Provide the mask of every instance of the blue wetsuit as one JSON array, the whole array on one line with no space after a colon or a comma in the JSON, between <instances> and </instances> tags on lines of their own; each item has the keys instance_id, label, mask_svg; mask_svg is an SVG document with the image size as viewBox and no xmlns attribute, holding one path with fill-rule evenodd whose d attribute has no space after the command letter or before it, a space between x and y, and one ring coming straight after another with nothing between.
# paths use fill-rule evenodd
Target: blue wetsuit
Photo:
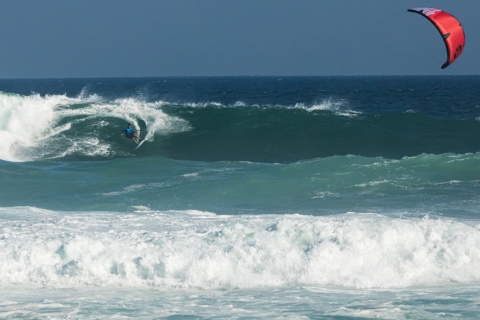
<instances>
[{"instance_id":1,"label":"blue wetsuit","mask_svg":"<svg viewBox=\"0 0 480 320\"><path fill-rule=\"evenodd\" d=\"M127 127L121 132L125 132L126 137L128 138L132 138L134 137L134 133L137 132L131 127Z\"/></svg>"}]
</instances>

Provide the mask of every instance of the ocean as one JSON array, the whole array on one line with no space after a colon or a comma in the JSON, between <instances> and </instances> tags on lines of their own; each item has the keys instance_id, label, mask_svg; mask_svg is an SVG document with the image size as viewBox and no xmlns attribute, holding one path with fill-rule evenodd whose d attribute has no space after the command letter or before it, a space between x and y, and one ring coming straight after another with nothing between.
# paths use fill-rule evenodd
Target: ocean
<instances>
[{"instance_id":1,"label":"ocean","mask_svg":"<svg viewBox=\"0 0 480 320\"><path fill-rule=\"evenodd\" d=\"M0 181L3 187L0 196L0 318L51 319L227 319L405 319L480 318L480 76L364 77L226 77L47 79L0 80ZM129 121L146 141L140 148L120 134Z\"/></svg>"}]
</instances>

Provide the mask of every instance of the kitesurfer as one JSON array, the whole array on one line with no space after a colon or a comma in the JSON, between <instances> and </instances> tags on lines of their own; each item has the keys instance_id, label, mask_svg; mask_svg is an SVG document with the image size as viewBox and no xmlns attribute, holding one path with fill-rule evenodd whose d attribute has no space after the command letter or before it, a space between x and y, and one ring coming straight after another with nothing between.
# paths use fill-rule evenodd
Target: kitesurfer
<instances>
[{"instance_id":1,"label":"kitesurfer","mask_svg":"<svg viewBox=\"0 0 480 320\"><path fill-rule=\"evenodd\" d=\"M138 131L137 131L133 128L132 128L130 123L128 123L126 128L122 130L121 134L123 134L123 132L125 132L125 136L130 139L135 143L137 144L140 142L138 141L144 140L138 136Z\"/></svg>"}]
</instances>

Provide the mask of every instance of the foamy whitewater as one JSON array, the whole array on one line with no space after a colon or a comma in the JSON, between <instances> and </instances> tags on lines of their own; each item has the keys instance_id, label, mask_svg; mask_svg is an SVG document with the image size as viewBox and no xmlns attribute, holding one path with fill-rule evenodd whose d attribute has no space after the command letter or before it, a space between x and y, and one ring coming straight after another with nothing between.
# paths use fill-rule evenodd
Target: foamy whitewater
<instances>
[{"instance_id":1,"label":"foamy whitewater","mask_svg":"<svg viewBox=\"0 0 480 320\"><path fill-rule=\"evenodd\" d=\"M0 177L3 187L0 196L0 318L96 319L103 318L182 318L401 319L480 318L480 170L480 108L480 77L336 77L275 78L189 78L17 80L0 80ZM147 141L136 151L134 143L120 134L129 121Z\"/></svg>"}]
</instances>

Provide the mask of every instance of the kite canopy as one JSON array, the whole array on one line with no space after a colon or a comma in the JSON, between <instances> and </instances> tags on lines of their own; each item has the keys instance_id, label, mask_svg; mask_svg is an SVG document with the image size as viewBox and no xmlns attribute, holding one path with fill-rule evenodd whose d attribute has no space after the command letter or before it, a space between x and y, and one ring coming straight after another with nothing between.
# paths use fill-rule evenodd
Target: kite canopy
<instances>
[{"instance_id":1,"label":"kite canopy","mask_svg":"<svg viewBox=\"0 0 480 320\"><path fill-rule=\"evenodd\" d=\"M455 17L444 11L434 8L412 8L407 11L420 14L425 17L433 23L442 36L447 50L447 61L440 67L443 69L453 63L462 53L465 45L465 36L463 28L460 22Z\"/></svg>"}]
</instances>

